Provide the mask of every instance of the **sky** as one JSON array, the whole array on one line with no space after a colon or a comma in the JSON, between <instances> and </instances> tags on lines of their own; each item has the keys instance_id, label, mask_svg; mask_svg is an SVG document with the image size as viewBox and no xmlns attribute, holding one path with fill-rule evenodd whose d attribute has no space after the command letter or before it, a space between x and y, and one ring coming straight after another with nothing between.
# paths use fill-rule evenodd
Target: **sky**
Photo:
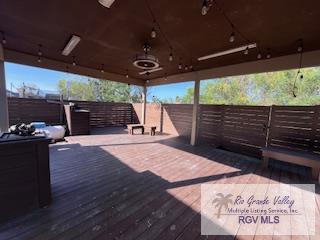
<instances>
[{"instance_id":1,"label":"sky","mask_svg":"<svg viewBox=\"0 0 320 240\"><path fill-rule=\"evenodd\" d=\"M6 83L8 91L12 89L16 93L16 88L22 86L23 83L27 84L31 84L36 86L42 90L48 92L57 92L59 88L57 88L59 80L64 79L74 79L78 80L83 81L83 77L78 75L45 69L23 65L5 62L5 67ZM152 97L155 96L161 100L171 98L175 98L177 95L182 96L186 91L186 89L193 86L193 82L185 82L185 83L162 85L163 86L152 87L149 91L148 97L148 101L151 101Z\"/></svg>"}]
</instances>

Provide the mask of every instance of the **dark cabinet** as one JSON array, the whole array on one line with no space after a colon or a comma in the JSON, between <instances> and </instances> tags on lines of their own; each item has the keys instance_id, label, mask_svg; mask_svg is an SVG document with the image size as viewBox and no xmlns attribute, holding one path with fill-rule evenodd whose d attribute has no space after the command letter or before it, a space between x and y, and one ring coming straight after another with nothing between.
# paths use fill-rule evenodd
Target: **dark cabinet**
<instances>
[{"instance_id":1,"label":"dark cabinet","mask_svg":"<svg viewBox=\"0 0 320 240\"><path fill-rule=\"evenodd\" d=\"M49 167L49 149L48 145L50 140L44 137L20 137L13 135L6 134L0 136L0 213L1 211L0 221L2 221L16 216L36 208L46 206L50 204L51 200L50 170Z\"/></svg>"},{"instance_id":2,"label":"dark cabinet","mask_svg":"<svg viewBox=\"0 0 320 240\"><path fill-rule=\"evenodd\" d=\"M65 105L65 113L68 127L70 136L71 135L86 135L90 134L90 111L82 109L80 109L75 106L67 105Z\"/></svg>"}]
</instances>

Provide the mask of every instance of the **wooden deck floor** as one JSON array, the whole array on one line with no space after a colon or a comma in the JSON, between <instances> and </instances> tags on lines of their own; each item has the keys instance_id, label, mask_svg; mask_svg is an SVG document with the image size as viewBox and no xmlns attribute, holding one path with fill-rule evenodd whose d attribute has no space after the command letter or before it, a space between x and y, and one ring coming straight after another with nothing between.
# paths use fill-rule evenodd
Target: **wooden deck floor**
<instances>
[{"instance_id":1,"label":"wooden deck floor","mask_svg":"<svg viewBox=\"0 0 320 240\"><path fill-rule=\"evenodd\" d=\"M68 143L60 143L51 146L51 164L53 203L50 207L38 210L0 225L0 239L36 239L40 240L55 239L141 239L149 240L156 239L221 239L213 236L208 238L200 235L200 184L212 182L223 183L270 183L274 182L297 183L310 183L308 179L300 174L294 173L296 169L292 167L289 171L274 167L267 171L262 171L256 159L220 150L207 146L192 147L182 141L170 136L156 136L140 135L130 136L120 129L100 131L96 134L89 136L68 137ZM272 236L236 236L236 238L255 239L272 239ZM319 239L320 235L309 238L284 236L280 239ZM319 218L319 194L317 204L317 214ZM223 239L233 239L234 235ZM320 229L320 223L317 221L317 228ZM316 191L319 193L319 184Z\"/></svg>"}]
</instances>

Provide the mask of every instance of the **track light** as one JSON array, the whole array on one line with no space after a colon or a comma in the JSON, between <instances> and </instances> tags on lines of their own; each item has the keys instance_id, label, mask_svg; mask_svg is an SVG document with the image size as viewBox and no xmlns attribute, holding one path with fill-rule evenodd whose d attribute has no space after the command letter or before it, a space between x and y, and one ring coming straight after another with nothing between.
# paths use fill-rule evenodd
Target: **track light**
<instances>
[{"instance_id":1,"label":"track light","mask_svg":"<svg viewBox=\"0 0 320 240\"><path fill-rule=\"evenodd\" d=\"M235 41L235 34L236 33L232 32L229 39L229 42L232 43Z\"/></svg>"},{"instance_id":2,"label":"track light","mask_svg":"<svg viewBox=\"0 0 320 240\"><path fill-rule=\"evenodd\" d=\"M173 60L173 54L171 52L169 56L169 61L172 62Z\"/></svg>"},{"instance_id":3,"label":"track light","mask_svg":"<svg viewBox=\"0 0 320 240\"><path fill-rule=\"evenodd\" d=\"M76 46L77 46L81 39L79 36L73 35L72 35L70 39L66 45L62 52L62 55L67 56L71 53Z\"/></svg>"},{"instance_id":4,"label":"track light","mask_svg":"<svg viewBox=\"0 0 320 240\"><path fill-rule=\"evenodd\" d=\"M153 39L157 37L157 33L154 27L151 32L151 38L153 38Z\"/></svg>"},{"instance_id":5,"label":"track light","mask_svg":"<svg viewBox=\"0 0 320 240\"><path fill-rule=\"evenodd\" d=\"M255 43L251 43L253 44L250 44L235 48L212 54L201 57L198 58L198 61L201 61L209 59L214 58L231 54L244 51L247 49L257 48L257 44Z\"/></svg>"}]
</instances>

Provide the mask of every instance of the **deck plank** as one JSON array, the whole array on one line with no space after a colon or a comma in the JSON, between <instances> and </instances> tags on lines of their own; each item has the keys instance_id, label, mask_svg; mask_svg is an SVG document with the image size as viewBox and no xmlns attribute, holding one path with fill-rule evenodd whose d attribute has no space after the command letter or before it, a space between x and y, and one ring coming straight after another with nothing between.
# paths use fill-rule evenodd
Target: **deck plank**
<instances>
[{"instance_id":1,"label":"deck plank","mask_svg":"<svg viewBox=\"0 0 320 240\"><path fill-rule=\"evenodd\" d=\"M289 239L289 236L282 237L264 236L200 236L200 187L202 183L265 183L270 184L279 182L290 183L311 183L306 177L275 168L268 170L262 171L259 164L259 160L213 148L207 145L192 147L182 139L167 135L160 135L152 137L147 135L139 135L129 136L123 131L102 129L103 133L97 132L90 136L79 136L69 137L67 143L58 143L50 147L53 202L48 208L36 210L28 214L9 221L0 225L0 240L17 239L21 240L28 239L78 239L145 239L149 240L156 239L193 239ZM317 216L319 216L319 184L316 188ZM242 232L241 225L234 235ZM298 236L291 239L306 239Z\"/></svg>"}]
</instances>

